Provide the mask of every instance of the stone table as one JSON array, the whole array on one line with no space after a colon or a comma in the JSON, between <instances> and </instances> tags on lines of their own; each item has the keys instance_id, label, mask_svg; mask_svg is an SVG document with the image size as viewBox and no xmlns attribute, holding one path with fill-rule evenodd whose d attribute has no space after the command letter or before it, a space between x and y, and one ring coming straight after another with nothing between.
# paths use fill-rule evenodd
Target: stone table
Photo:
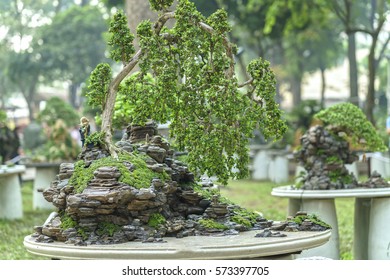
<instances>
[{"instance_id":1,"label":"stone table","mask_svg":"<svg viewBox=\"0 0 390 280\"><path fill-rule=\"evenodd\" d=\"M33 210L42 209L46 209L53 210L56 208L52 204L45 200L42 193L43 190L49 188L51 183L56 177L59 171L60 163L41 162L43 163L30 163L25 165L28 167L34 168L36 169L34 181L33 186Z\"/></svg>"},{"instance_id":2,"label":"stone table","mask_svg":"<svg viewBox=\"0 0 390 280\"><path fill-rule=\"evenodd\" d=\"M19 176L20 175L25 172L26 169L24 165L17 165L10 167L4 165L0 165L0 219L17 219L23 217L23 206L22 201L21 186Z\"/></svg>"},{"instance_id":3,"label":"stone table","mask_svg":"<svg viewBox=\"0 0 390 280\"><path fill-rule=\"evenodd\" d=\"M390 188L360 188L348 189L326 190L308 190L296 189L291 186L283 186L274 188L271 193L273 196L289 198L288 214L293 215L300 210L306 211L310 214L318 214L320 218L332 226L332 236L327 244L306 252L308 256L315 255L319 255L335 259L339 259L339 238L337 216L335 205L335 198L355 198L354 227L354 259L390 259L389 249L390 239L390 225L387 218L390 217Z\"/></svg>"},{"instance_id":4,"label":"stone table","mask_svg":"<svg viewBox=\"0 0 390 280\"><path fill-rule=\"evenodd\" d=\"M130 260L149 259L162 259L166 260L173 259L291 259L302 251L325 244L329 239L331 235L330 230L319 232L286 232L287 237L276 237L258 238L254 237L257 231L252 231L242 232L238 235L220 236L196 236L181 238L169 237L165 237L163 242L149 243L133 242L111 245L99 245L77 246L61 242L45 243L39 243L31 236L26 236L24 240L24 245L28 252L36 255L48 257L54 259L126 259Z\"/></svg>"}]
</instances>

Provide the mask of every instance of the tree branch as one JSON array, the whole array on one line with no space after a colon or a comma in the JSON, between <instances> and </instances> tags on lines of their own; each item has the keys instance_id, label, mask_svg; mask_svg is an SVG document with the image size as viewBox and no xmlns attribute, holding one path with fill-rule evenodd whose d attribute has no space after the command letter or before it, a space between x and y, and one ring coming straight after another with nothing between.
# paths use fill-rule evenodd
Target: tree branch
<instances>
[{"instance_id":1,"label":"tree branch","mask_svg":"<svg viewBox=\"0 0 390 280\"><path fill-rule=\"evenodd\" d=\"M381 60L385 55L385 53L387 49L387 47L390 41L390 34L387 39L382 46L382 47L379 54L378 58L376 60L375 64L375 68L377 68L379 64L379 63Z\"/></svg>"},{"instance_id":2,"label":"tree branch","mask_svg":"<svg viewBox=\"0 0 390 280\"><path fill-rule=\"evenodd\" d=\"M252 77L251 79L250 79L247 81L239 85L238 84L238 88L241 88L246 86L247 85L251 84L254 80Z\"/></svg>"},{"instance_id":3,"label":"tree branch","mask_svg":"<svg viewBox=\"0 0 390 280\"><path fill-rule=\"evenodd\" d=\"M233 52L230 41L229 41L227 37L224 36L223 39L223 44L226 50L226 53L228 57L230 60L230 65L228 70L226 73L227 77L230 78L234 75L234 59ZM212 35L215 34L215 31L212 27L207 24L203 22L199 22L199 26L205 31Z\"/></svg>"}]
</instances>

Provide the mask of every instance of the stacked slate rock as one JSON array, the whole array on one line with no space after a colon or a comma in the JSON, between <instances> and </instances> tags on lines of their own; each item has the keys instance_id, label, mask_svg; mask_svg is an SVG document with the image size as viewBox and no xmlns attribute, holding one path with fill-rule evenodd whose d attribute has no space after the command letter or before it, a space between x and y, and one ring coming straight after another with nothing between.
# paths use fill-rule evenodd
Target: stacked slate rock
<instances>
[{"instance_id":1,"label":"stacked slate rock","mask_svg":"<svg viewBox=\"0 0 390 280\"><path fill-rule=\"evenodd\" d=\"M301 138L301 148L294 155L298 162L303 165L306 171L298 178L301 189L314 190L345 189L356 188L371 188L390 187L390 184L383 179L377 172L373 172L367 182L359 183L353 173L350 173L345 166L345 164L351 164L358 160L358 156L349 149L349 143L342 138L343 131L336 135L332 134L321 126L317 125L310 128Z\"/></svg>"},{"instance_id":2,"label":"stacked slate rock","mask_svg":"<svg viewBox=\"0 0 390 280\"><path fill-rule=\"evenodd\" d=\"M121 181L121 172L116 166L101 166L95 170L85 189L80 194L76 191L71 179L75 169L75 163L62 163L56 179L52 182L50 187L43 192L45 199L58 208L57 212L50 216L43 226L38 226L34 235L37 241L45 242L60 241L70 244L82 245L93 244L111 244L131 241L158 242L162 241L164 236L182 237L198 235L223 234L237 234L241 231L253 229L263 229L271 226L272 222L259 215L255 220L251 219L251 227L232 221L232 217L237 215L237 211L243 211L241 207L221 201L219 194L215 191L219 187L208 181L196 183L201 191L194 189L195 177L184 163L174 158L173 153L168 142L157 134L156 124L151 122L142 127L130 126L117 146L128 152L136 151L142 158L149 169L159 174L168 174L168 179L153 178L148 185L138 189ZM109 156L103 147L90 147L86 146L79 156L86 169L95 161ZM201 221L211 220L222 226L215 227L206 226ZM130 162L123 162L129 172L133 172L137 167ZM156 226L151 223L156 217L164 220ZM211 194L205 196L203 192Z\"/></svg>"},{"instance_id":3,"label":"stacked slate rock","mask_svg":"<svg viewBox=\"0 0 390 280\"><path fill-rule=\"evenodd\" d=\"M344 189L357 187L358 183L354 175L347 170L344 164L350 164L357 160L358 156L349 150L349 143L344 140L339 136L333 135L321 126L317 125L311 127L301 138L301 148L294 155L297 160L304 166L306 172L301 179L301 188L311 190Z\"/></svg>"}]
</instances>

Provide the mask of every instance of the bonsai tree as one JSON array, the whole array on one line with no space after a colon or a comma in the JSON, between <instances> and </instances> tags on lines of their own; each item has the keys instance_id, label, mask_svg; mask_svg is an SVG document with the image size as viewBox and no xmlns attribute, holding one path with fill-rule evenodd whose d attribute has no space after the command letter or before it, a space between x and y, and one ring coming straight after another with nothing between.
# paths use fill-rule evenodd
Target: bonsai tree
<instances>
[{"instance_id":1,"label":"bonsai tree","mask_svg":"<svg viewBox=\"0 0 390 280\"><path fill-rule=\"evenodd\" d=\"M161 12L156 24L146 21L140 24L137 31L141 47L136 53L132 44L134 36L129 31L124 14L119 12L115 15L110 28L111 55L115 60L123 62L123 69L113 77L109 64L99 64L91 75L88 96L93 104L100 106L102 110L102 130L88 136L77 163L62 163L57 178L43 193L44 198L58 208L57 214L41 227L36 228L36 237L38 242L64 241L70 244L107 244L141 240L145 242L160 242L162 237L170 236L178 237L208 235L216 233L237 234L241 231L270 228L273 222L266 219L259 214L236 205L220 195L219 190L212 182L198 180L198 174L217 175L221 182L226 182L230 176L243 177L247 171L248 155L247 144L255 128L261 129L265 136L276 139L287 129L281 117L281 112L274 100L275 79L268 62L258 59L249 64L250 80L239 84L234 73L234 47L227 39L228 26L226 13L221 10L207 18L203 17L188 0L179 0L176 12L167 12L167 8L172 1L150 1L152 8ZM173 149L157 132L156 122L171 122L170 131L176 142L189 153L188 160L193 167L173 158ZM121 110L130 112L128 125L121 141L114 144L112 139L113 119L117 94L122 105ZM283 224L278 230L322 230L330 228L312 217L309 223L303 217ZM165 28L165 22L175 18L175 23L171 29ZM140 71L130 76L130 72L138 63Z\"/></svg>"},{"instance_id":2,"label":"bonsai tree","mask_svg":"<svg viewBox=\"0 0 390 280\"><path fill-rule=\"evenodd\" d=\"M317 113L314 117L322 122L327 130L335 134L337 134L350 143L352 149L364 151L376 151L380 152L387 151L387 148L382 139L371 122L369 122L366 116L359 107L350 103L340 103Z\"/></svg>"},{"instance_id":3,"label":"bonsai tree","mask_svg":"<svg viewBox=\"0 0 390 280\"><path fill-rule=\"evenodd\" d=\"M134 35L129 30L126 17L121 11L115 14L109 29L110 36L111 58L123 64L123 68L113 77L111 67L105 63L99 64L91 74L88 96L90 103L102 108L102 126L103 140L109 152L114 158L118 158L118 149L112 142L113 119L116 97L119 91L126 97L125 102L133 104L131 122L135 124L143 124L149 119L162 123L170 121L170 133L180 149L189 151L188 162L190 167L202 174L218 177L221 182L226 183L229 177L238 178L246 177L248 170L248 141L252 136L254 129L259 129L266 139L278 140L286 130L286 126L281 117L282 113L274 99L275 91L275 77L268 62L261 58L251 61L247 68L250 79L239 83L235 73L235 62L236 46L229 41L227 35L230 30L226 12L220 9L207 18L198 12L194 4L187 0L179 0L175 11L167 11L174 0L150 1L151 8L160 14L155 24L148 20L141 22L136 30L141 48L136 52L133 43ZM129 73L139 65L139 72L129 78ZM168 28L166 22L174 20L173 28Z\"/></svg>"},{"instance_id":4,"label":"bonsai tree","mask_svg":"<svg viewBox=\"0 0 390 280\"><path fill-rule=\"evenodd\" d=\"M322 125L313 125L301 138L301 147L294 156L303 164L308 174L301 174L302 180L296 185L305 189L338 189L359 187L360 185L354 175L347 170L344 164L350 164L358 159L355 151L385 151L387 148L371 123L367 119L363 112L356 106L350 103L341 103L322 110L313 116ZM383 179L377 179L381 176L379 174L367 184L372 187L379 186L389 186Z\"/></svg>"}]
</instances>

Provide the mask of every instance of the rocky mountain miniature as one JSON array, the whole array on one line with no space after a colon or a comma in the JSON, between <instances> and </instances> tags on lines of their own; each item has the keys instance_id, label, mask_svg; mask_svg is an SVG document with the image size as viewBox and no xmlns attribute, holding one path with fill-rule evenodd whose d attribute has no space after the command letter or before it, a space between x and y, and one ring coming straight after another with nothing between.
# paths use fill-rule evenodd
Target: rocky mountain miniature
<instances>
[{"instance_id":1,"label":"rocky mountain miniature","mask_svg":"<svg viewBox=\"0 0 390 280\"><path fill-rule=\"evenodd\" d=\"M167 141L157 134L156 123L151 122L143 126L129 126L122 139L116 145L121 149L118 159L113 159L101 145L87 145L79 156L77 163L65 163L61 164L59 173L49 188L43 192L44 198L58 208L58 212L52 213L43 226L36 226L34 235L39 242L59 241L77 245L122 243L131 241L154 242L162 242L164 236L182 237L200 235L222 235L237 234L241 231L270 229L273 225L272 221L232 203L220 195L218 186L208 180L197 182L194 175L183 162L175 158L174 152ZM309 219L301 219L313 225L304 229L325 230L326 226L320 227ZM291 219L289 229L293 228L296 223ZM299 230L297 225L294 230Z\"/></svg>"},{"instance_id":2,"label":"rocky mountain miniature","mask_svg":"<svg viewBox=\"0 0 390 280\"><path fill-rule=\"evenodd\" d=\"M356 152L350 150L349 143L339 135L332 134L319 124L311 127L301 138L301 145L300 149L296 151L294 155L296 160L305 167L305 172L297 177L298 181L295 187L310 190L345 189L364 187L376 188L381 187L390 187L390 184L383 179L377 172L373 172L367 182L359 183L353 173L349 172L344 164L351 164L359 159Z\"/></svg>"}]
</instances>

